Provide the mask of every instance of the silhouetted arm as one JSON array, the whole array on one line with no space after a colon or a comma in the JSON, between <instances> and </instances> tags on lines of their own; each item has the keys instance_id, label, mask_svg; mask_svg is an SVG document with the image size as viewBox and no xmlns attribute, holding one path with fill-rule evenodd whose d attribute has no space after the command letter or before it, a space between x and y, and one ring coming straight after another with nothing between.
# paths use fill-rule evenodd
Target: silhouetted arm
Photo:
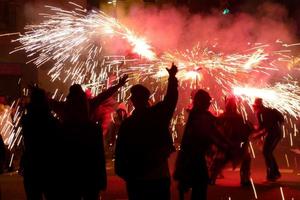
<instances>
[{"instance_id":1,"label":"silhouetted arm","mask_svg":"<svg viewBox=\"0 0 300 200\"><path fill-rule=\"evenodd\" d=\"M177 90L178 85L178 81L176 77L177 69L177 68L173 63L171 69L167 69L169 76L167 90L166 94L162 103L163 103L165 109L163 111L168 117L168 119L171 119L177 103L178 99L178 88Z\"/></svg>"},{"instance_id":2,"label":"silhouetted arm","mask_svg":"<svg viewBox=\"0 0 300 200\"><path fill-rule=\"evenodd\" d=\"M92 110L96 109L99 105L110 97L115 93L117 92L119 88L123 86L127 81L128 77L126 74L124 77L120 78L118 84L115 85L102 92L92 99L90 101L90 105Z\"/></svg>"}]
</instances>

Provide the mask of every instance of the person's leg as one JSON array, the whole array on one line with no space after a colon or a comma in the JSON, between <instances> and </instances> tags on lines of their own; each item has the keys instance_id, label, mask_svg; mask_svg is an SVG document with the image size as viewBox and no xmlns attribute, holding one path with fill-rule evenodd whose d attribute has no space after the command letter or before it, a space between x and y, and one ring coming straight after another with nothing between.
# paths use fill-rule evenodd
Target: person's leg
<instances>
[{"instance_id":1,"label":"person's leg","mask_svg":"<svg viewBox=\"0 0 300 200\"><path fill-rule=\"evenodd\" d=\"M221 174L222 171L225 166L228 162L228 160L227 156L222 154L223 156L218 157L213 160L212 164L211 169L210 184L214 185L219 174Z\"/></svg>"},{"instance_id":2,"label":"person's leg","mask_svg":"<svg viewBox=\"0 0 300 200\"><path fill-rule=\"evenodd\" d=\"M25 171L23 181L27 200L42 200L42 193L41 184L36 180L36 176L35 178L34 175L27 174Z\"/></svg>"},{"instance_id":3,"label":"person's leg","mask_svg":"<svg viewBox=\"0 0 300 200\"><path fill-rule=\"evenodd\" d=\"M83 195L83 198L81 199L86 200L99 200L100 198L100 194L98 190L88 190L90 191L85 191Z\"/></svg>"},{"instance_id":4,"label":"person's leg","mask_svg":"<svg viewBox=\"0 0 300 200\"><path fill-rule=\"evenodd\" d=\"M138 187L139 185L140 184L135 181L127 181L126 184L127 193L128 197L128 200L138 200L139 198L139 193L138 195L139 189Z\"/></svg>"},{"instance_id":5,"label":"person's leg","mask_svg":"<svg viewBox=\"0 0 300 200\"><path fill-rule=\"evenodd\" d=\"M170 178L162 178L164 179L152 180L127 181L127 187L128 199L131 200L154 200L152 199L161 200L170 200Z\"/></svg>"},{"instance_id":6,"label":"person's leg","mask_svg":"<svg viewBox=\"0 0 300 200\"><path fill-rule=\"evenodd\" d=\"M207 198L207 192L208 184L203 182L204 183L198 183L193 185L192 189L191 200L206 200Z\"/></svg>"},{"instance_id":7,"label":"person's leg","mask_svg":"<svg viewBox=\"0 0 300 200\"><path fill-rule=\"evenodd\" d=\"M185 191L179 188L178 190L179 194L179 200L184 200Z\"/></svg>"},{"instance_id":8,"label":"person's leg","mask_svg":"<svg viewBox=\"0 0 300 200\"><path fill-rule=\"evenodd\" d=\"M272 181L280 176L280 174L273 152L275 149L277 145L280 140L280 138L275 138L268 135L265 140L264 146L263 149L263 153L264 155L267 168L267 179Z\"/></svg>"},{"instance_id":9,"label":"person's leg","mask_svg":"<svg viewBox=\"0 0 300 200\"><path fill-rule=\"evenodd\" d=\"M148 196L152 196L153 198L150 198L152 199L166 200L170 200L171 199L170 190L170 178L161 178L163 179L156 180L152 182L148 191L146 195ZM153 196L151 195L152 193L153 195Z\"/></svg>"},{"instance_id":10,"label":"person's leg","mask_svg":"<svg viewBox=\"0 0 300 200\"><path fill-rule=\"evenodd\" d=\"M279 137L275 138L272 140L271 149L270 147L271 153L271 173L274 177L276 179L280 177L281 175L279 171L279 168L273 153L281 138Z\"/></svg>"},{"instance_id":11,"label":"person's leg","mask_svg":"<svg viewBox=\"0 0 300 200\"><path fill-rule=\"evenodd\" d=\"M265 161L266 167L267 179L268 179L272 176L271 172L272 174L271 168L272 170L272 151L271 146L272 148L272 142L271 138L267 136L265 139L265 141L263 147L263 154Z\"/></svg>"},{"instance_id":12,"label":"person's leg","mask_svg":"<svg viewBox=\"0 0 300 200\"><path fill-rule=\"evenodd\" d=\"M178 185L179 199L180 200L184 200L185 193L189 190L189 188L186 184L181 181L179 181Z\"/></svg>"},{"instance_id":13,"label":"person's leg","mask_svg":"<svg viewBox=\"0 0 300 200\"><path fill-rule=\"evenodd\" d=\"M251 166L250 168L251 164L251 157L248 151L248 149L246 149L243 158L240 169L240 178L241 186L249 186L251 184L250 179L251 171L250 173Z\"/></svg>"}]
</instances>

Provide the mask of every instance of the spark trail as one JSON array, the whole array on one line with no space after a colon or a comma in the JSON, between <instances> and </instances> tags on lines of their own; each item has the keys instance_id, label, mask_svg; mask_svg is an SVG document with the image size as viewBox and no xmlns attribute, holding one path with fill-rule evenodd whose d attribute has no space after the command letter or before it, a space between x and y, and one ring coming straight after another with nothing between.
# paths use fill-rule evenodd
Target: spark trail
<instances>
[{"instance_id":1,"label":"spark trail","mask_svg":"<svg viewBox=\"0 0 300 200\"><path fill-rule=\"evenodd\" d=\"M113 18L107 15L103 12L94 10L89 12L81 7L77 5L75 9L71 11L64 10L60 8L51 6L46 6L50 11L51 14L39 14L45 18L43 22L37 25L27 25L25 28L26 32L17 39L12 42L20 42L21 46L17 47L12 53L23 50L25 51L30 59L28 62L32 62L38 67L53 62L53 67L49 70L49 74L52 80L60 79L64 81L70 79L74 82L81 83L89 81L96 82L102 80L98 80L99 75L107 71L105 63L105 51L103 46L108 40L112 40L114 37L121 38L127 41L131 47L133 53L137 53L142 57L151 60L155 59L156 55L151 49L151 47L144 38L139 37L133 32ZM102 77L107 78L103 74Z\"/></svg>"},{"instance_id":2,"label":"spark trail","mask_svg":"<svg viewBox=\"0 0 300 200\"><path fill-rule=\"evenodd\" d=\"M299 82L287 79L285 83L278 82L274 86L270 86L261 88L249 87L234 87L233 90L234 94L240 96L250 105L253 103L255 98L258 97L262 98L267 106L272 107L276 109L285 114L290 115L295 118L300 118L300 91Z\"/></svg>"}]
</instances>

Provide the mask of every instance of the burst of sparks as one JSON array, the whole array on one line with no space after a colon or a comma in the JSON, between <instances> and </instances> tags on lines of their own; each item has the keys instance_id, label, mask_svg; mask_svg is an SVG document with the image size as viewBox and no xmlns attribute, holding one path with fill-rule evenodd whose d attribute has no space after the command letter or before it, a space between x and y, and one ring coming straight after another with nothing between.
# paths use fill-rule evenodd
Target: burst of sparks
<instances>
[{"instance_id":1,"label":"burst of sparks","mask_svg":"<svg viewBox=\"0 0 300 200\"><path fill-rule=\"evenodd\" d=\"M23 50L27 53L28 57L32 59L27 62L32 62L38 67L50 62L54 62L53 67L49 70L49 74L53 80L59 79L66 81L70 79L74 82L81 83L86 82L90 79L93 82L98 82L103 80L107 77L99 75L108 69L100 70L105 67L104 50L102 44L114 37L124 38L131 46L133 52L138 54L142 57L149 59L155 59L156 56L151 47L143 38L139 37L133 32L113 18L100 11L94 11L89 12L78 6L73 10L69 11L56 7L51 6L47 6L52 14L41 14L44 18L43 22L37 25L27 25L25 28L26 32L17 39L12 42L20 42L21 46L17 47L12 53ZM96 78L101 77L102 79Z\"/></svg>"},{"instance_id":2,"label":"burst of sparks","mask_svg":"<svg viewBox=\"0 0 300 200\"><path fill-rule=\"evenodd\" d=\"M21 138L21 131L22 129L20 125L20 121L23 114L23 110L20 110L19 101L14 101L11 106L4 109L4 111L0 113L0 133L3 138L5 144L8 145L8 149L11 150L16 144L18 145Z\"/></svg>"},{"instance_id":3,"label":"burst of sparks","mask_svg":"<svg viewBox=\"0 0 300 200\"><path fill-rule=\"evenodd\" d=\"M167 78L168 74L165 68L169 66L171 62L175 62L180 70L177 76L181 82L190 81L190 89L200 85L207 88L215 89L210 85L217 85L223 95L230 95L233 89L235 94L240 95L250 106L256 96L263 98L267 105L277 109L296 118L300 117L300 102L299 98L300 92L299 86L295 82L281 83L261 88L235 87L243 84L248 77L269 76L275 71L279 71L283 67L290 70L299 63L299 58L291 56L291 51L287 49L272 51L268 51L269 44L255 44L250 48L238 53L226 53L218 51L217 44L211 45L206 44L202 45L198 44L193 48L184 51L166 52L161 56L157 56L153 49L146 39L138 36L131 30L113 18L100 11L93 11L89 12L78 6L70 12L57 7L47 6L52 14L41 14L44 18L43 22L37 25L29 25L25 27L26 32L13 42L18 42L22 44L12 52L24 50L33 63L38 67L53 62L52 66L48 73L53 80L58 79L63 81L72 80L72 82L81 83L92 89L94 95L109 85L111 72L117 78L125 73L130 74L130 80L138 82L144 82L150 77L157 81L162 82ZM119 56L105 55L105 43L115 38L124 39L131 47L132 52L138 54L139 58L130 59L123 55ZM127 87L118 96L118 100L126 100ZM283 47L299 46L300 44L285 44L281 41L275 42ZM243 116L247 119L246 109L242 106ZM218 114L219 105L215 102L214 107ZM150 81L152 85L158 84ZM58 91L54 91L56 97ZM157 86L154 92L158 91ZM151 98L155 98L155 94Z\"/></svg>"},{"instance_id":4,"label":"burst of sparks","mask_svg":"<svg viewBox=\"0 0 300 200\"><path fill-rule=\"evenodd\" d=\"M285 114L289 114L296 118L300 118L300 89L298 81L290 81L286 83L277 83L273 86L263 88L247 87L234 87L233 90L234 94L240 96L251 105L256 97L262 98L267 106L272 107L276 109Z\"/></svg>"}]
</instances>

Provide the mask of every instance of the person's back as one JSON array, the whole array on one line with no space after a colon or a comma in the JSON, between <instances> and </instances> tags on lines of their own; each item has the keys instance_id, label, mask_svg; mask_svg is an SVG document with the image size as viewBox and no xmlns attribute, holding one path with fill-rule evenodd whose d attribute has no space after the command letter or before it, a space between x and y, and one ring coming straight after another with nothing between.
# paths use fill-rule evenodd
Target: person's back
<instances>
[{"instance_id":1,"label":"person's back","mask_svg":"<svg viewBox=\"0 0 300 200\"><path fill-rule=\"evenodd\" d=\"M201 89L196 92L193 101L193 107L189 115L182 140L175 167L174 178L175 180L179 181L179 186L180 200L184 199L184 194L188 189L192 188L191 200L203 199L206 199L207 195L208 176L208 172L205 155L213 143L222 148L226 147L225 141L222 141L222 137L216 126L216 119L208 110L211 103L211 98L207 92Z\"/></svg>"},{"instance_id":2,"label":"person's back","mask_svg":"<svg viewBox=\"0 0 300 200\"><path fill-rule=\"evenodd\" d=\"M242 117L242 115L236 112L226 112L224 113L218 117L218 124L219 124L221 128L223 133L228 140L230 140L231 143L240 145L241 142L247 142L249 137L252 130L252 128L250 124Z\"/></svg>"},{"instance_id":3,"label":"person's back","mask_svg":"<svg viewBox=\"0 0 300 200\"><path fill-rule=\"evenodd\" d=\"M141 199L145 200L149 199L170 199L170 177L168 163L168 157L174 150L172 142L172 138L169 131L169 124L176 106L178 95L176 74L177 72L177 67L173 65L169 72L170 77L166 94L164 100L151 107L147 104L150 95L150 91L142 85L136 85L131 88L131 100L135 108L133 114L122 122L116 144L116 157L115 168L116 174L126 181L129 200Z\"/></svg>"},{"instance_id":4,"label":"person's back","mask_svg":"<svg viewBox=\"0 0 300 200\"><path fill-rule=\"evenodd\" d=\"M51 99L51 107L58 115L62 121L63 133L61 139L61 153L60 158L62 171L60 175L62 179L59 184L59 189L61 193L60 199L90 199L88 200L98 199L100 191L106 189L106 180L105 161L103 144L102 131L101 129L92 118L100 104L110 97L122 86L127 82L128 75L119 79L119 83L109 88L96 96L96 97L89 99L79 84L73 84L69 89L69 93L65 102L59 102Z\"/></svg>"},{"instance_id":5,"label":"person's back","mask_svg":"<svg viewBox=\"0 0 300 200\"><path fill-rule=\"evenodd\" d=\"M211 167L211 184L215 184L217 177L222 171L225 166L228 162L231 162L234 168L239 164L241 164L240 172L240 176L241 186L250 186L250 170L251 158L248 150L249 136L253 130L252 126L249 122L244 119L242 115L238 113L237 108L236 101L233 97L228 99L225 108L225 112L218 117L218 125L219 129L225 137L230 143L230 150L225 152L221 151L217 152L222 156L216 156Z\"/></svg>"},{"instance_id":6,"label":"person's back","mask_svg":"<svg viewBox=\"0 0 300 200\"><path fill-rule=\"evenodd\" d=\"M281 126L284 120L284 119L281 113L277 110L272 108L264 107L258 112L257 113L257 117L259 120L259 125L261 129L265 128L269 135L270 134L280 134L281 130Z\"/></svg>"},{"instance_id":7,"label":"person's back","mask_svg":"<svg viewBox=\"0 0 300 200\"><path fill-rule=\"evenodd\" d=\"M163 106L159 104L158 105L148 108L142 111L133 113L131 116L124 120L119 133L124 135L119 137L124 137L124 142L127 147L125 149L128 161L129 167L128 165L129 178L145 179L149 179L163 176L168 178L169 174L167 163L167 159L170 153L174 150L173 148L172 139L168 129L168 121L166 121L163 112Z\"/></svg>"},{"instance_id":8,"label":"person's back","mask_svg":"<svg viewBox=\"0 0 300 200\"><path fill-rule=\"evenodd\" d=\"M0 135L0 173L1 175L4 171L5 159L6 161L5 151L6 151L4 142L1 133Z\"/></svg>"},{"instance_id":9,"label":"person's back","mask_svg":"<svg viewBox=\"0 0 300 200\"><path fill-rule=\"evenodd\" d=\"M63 123L63 137L61 137L62 147L61 163L62 165L62 175L63 179L61 184L64 197L78 199L76 198L91 199L97 199L100 191L106 189L106 173L102 133L100 127L92 122L86 121L88 122L72 123Z\"/></svg>"},{"instance_id":10,"label":"person's back","mask_svg":"<svg viewBox=\"0 0 300 200\"><path fill-rule=\"evenodd\" d=\"M213 141L211 137L211 136L216 130L216 119L209 111L193 109L190 113L189 116L184 133L184 134L181 145L181 149L192 151L198 154L204 155L209 148Z\"/></svg>"},{"instance_id":11,"label":"person's back","mask_svg":"<svg viewBox=\"0 0 300 200\"><path fill-rule=\"evenodd\" d=\"M282 137L282 125L284 122L284 118L282 114L278 110L266 107L263 104L263 100L260 98L256 98L254 103L253 108L256 113L256 115L258 122L258 131L261 131L253 138L257 138L263 135L265 136L264 141L263 149L263 153L265 161L267 168L267 177L266 177L268 181L275 181L282 176L281 175L280 171L273 153L277 145Z\"/></svg>"},{"instance_id":12,"label":"person's back","mask_svg":"<svg viewBox=\"0 0 300 200\"><path fill-rule=\"evenodd\" d=\"M44 91L38 88L33 88L32 90L31 101L27 108L27 112L22 119L22 133L24 140L24 151L22 157L22 163L25 189L28 199L37 199L42 197L42 193L47 196L52 192L53 186L53 176L55 173L55 165L57 161L57 153L55 149L59 132L59 121L52 116L48 107L47 98Z\"/></svg>"}]
</instances>

